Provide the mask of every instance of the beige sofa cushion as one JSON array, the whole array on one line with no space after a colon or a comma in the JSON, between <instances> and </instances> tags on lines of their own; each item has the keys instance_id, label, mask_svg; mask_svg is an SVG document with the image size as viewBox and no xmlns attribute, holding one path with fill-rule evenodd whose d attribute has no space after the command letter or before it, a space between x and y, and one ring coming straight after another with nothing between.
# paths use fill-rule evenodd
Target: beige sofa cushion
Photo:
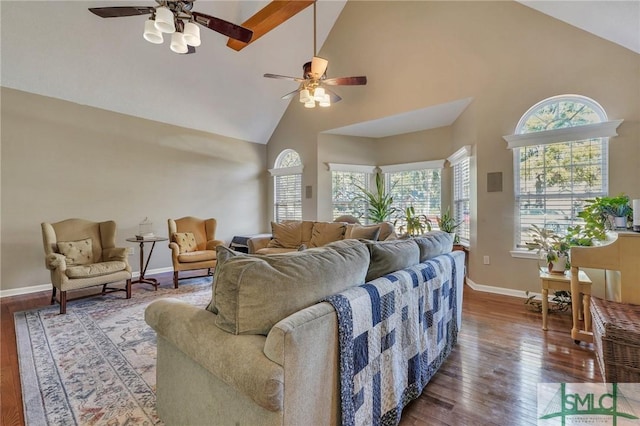
<instances>
[{"instance_id":1,"label":"beige sofa cushion","mask_svg":"<svg viewBox=\"0 0 640 426\"><path fill-rule=\"evenodd\" d=\"M309 247L322 247L329 243L343 239L346 229L346 223L336 222L315 222L313 225L311 239L309 243Z\"/></svg>"},{"instance_id":2,"label":"beige sofa cushion","mask_svg":"<svg viewBox=\"0 0 640 426\"><path fill-rule=\"evenodd\" d=\"M74 279L81 278L87 278L110 274L127 269L126 268L126 263L121 261L110 261L106 262L68 267L65 272L68 278Z\"/></svg>"},{"instance_id":3,"label":"beige sofa cushion","mask_svg":"<svg viewBox=\"0 0 640 426\"><path fill-rule=\"evenodd\" d=\"M451 252L453 248L453 235L442 231L432 231L417 237L413 238L420 250L420 262L424 262L427 260L442 254Z\"/></svg>"},{"instance_id":4,"label":"beige sofa cushion","mask_svg":"<svg viewBox=\"0 0 640 426\"><path fill-rule=\"evenodd\" d=\"M272 232L272 238L268 245L269 248L297 249L302 243L302 221L286 221L284 222L271 222Z\"/></svg>"},{"instance_id":5,"label":"beige sofa cushion","mask_svg":"<svg viewBox=\"0 0 640 426\"><path fill-rule=\"evenodd\" d=\"M268 256L256 255L245 255L218 247L218 264L215 272L213 290L213 299L208 309L218 314L215 324L221 329L234 334L267 334L274 324L295 312L316 303L327 296L364 282L369 263L369 252L364 244L355 240L348 240L336 245Z\"/></svg>"},{"instance_id":6,"label":"beige sofa cushion","mask_svg":"<svg viewBox=\"0 0 640 426\"><path fill-rule=\"evenodd\" d=\"M87 265L93 263L92 239L88 238L83 240L73 241L61 241L57 242L57 245L59 253L65 256L66 263L68 266L79 265Z\"/></svg>"},{"instance_id":7,"label":"beige sofa cushion","mask_svg":"<svg viewBox=\"0 0 640 426\"><path fill-rule=\"evenodd\" d=\"M198 250L200 251L195 251L183 253L178 255L179 262L184 263L189 263L206 261L215 260L216 258L216 251L212 250Z\"/></svg>"},{"instance_id":8,"label":"beige sofa cushion","mask_svg":"<svg viewBox=\"0 0 640 426\"><path fill-rule=\"evenodd\" d=\"M351 224L347 226L344 239L363 239L367 240L376 241L379 239L380 231L380 224L368 225Z\"/></svg>"},{"instance_id":9,"label":"beige sofa cushion","mask_svg":"<svg viewBox=\"0 0 640 426\"><path fill-rule=\"evenodd\" d=\"M366 242L371 258L370 263L366 277L367 282L395 271L400 270L419 263L420 251L416 242L412 239L407 239L403 240L395 240L372 242Z\"/></svg>"}]
</instances>

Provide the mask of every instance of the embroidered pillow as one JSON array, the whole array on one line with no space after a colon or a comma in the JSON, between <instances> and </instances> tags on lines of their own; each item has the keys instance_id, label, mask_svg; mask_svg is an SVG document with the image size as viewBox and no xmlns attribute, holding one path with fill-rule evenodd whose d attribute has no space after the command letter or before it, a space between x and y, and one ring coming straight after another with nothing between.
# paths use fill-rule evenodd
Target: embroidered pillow
<instances>
[{"instance_id":1,"label":"embroidered pillow","mask_svg":"<svg viewBox=\"0 0 640 426\"><path fill-rule=\"evenodd\" d=\"M193 252L197 251L197 244L193 233L188 232L186 233L173 233L173 240L178 244L179 248L179 252L180 254L184 253Z\"/></svg>"},{"instance_id":2,"label":"embroidered pillow","mask_svg":"<svg viewBox=\"0 0 640 426\"><path fill-rule=\"evenodd\" d=\"M65 242L64 240L57 243L59 253L65 256L65 259L68 266L81 265L85 265L93 263L92 242L90 238L81 240Z\"/></svg>"}]
</instances>

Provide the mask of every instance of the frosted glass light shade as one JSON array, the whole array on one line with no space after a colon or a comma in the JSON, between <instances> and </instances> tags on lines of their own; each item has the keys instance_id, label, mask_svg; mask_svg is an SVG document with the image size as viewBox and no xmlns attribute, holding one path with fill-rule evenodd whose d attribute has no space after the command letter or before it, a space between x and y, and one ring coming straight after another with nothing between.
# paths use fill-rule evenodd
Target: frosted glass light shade
<instances>
[{"instance_id":1,"label":"frosted glass light shade","mask_svg":"<svg viewBox=\"0 0 640 426\"><path fill-rule=\"evenodd\" d=\"M313 99L308 102L307 102L304 104L305 108L315 108L315 102Z\"/></svg>"},{"instance_id":2,"label":"frosted glass light shade","mask_svg":"<svg viewBox=\"0 0 640 426\"><path fill-rule=\"evenodd\" d=\"M300 102L305 103L309 103L307 102L313 101L313 99L310 95L310 93L308 89L303 89L300 93Z\"/></svg>"},{"instance_id":3,"label":"frosted glass light shade","mask_svg":"<svg viewBox=\"0 0 640 426\"><path fill-rule=\"evenodd\" d=\"M158 30L155 26L155 22L152 20L147 20L145 23L143 36L145 40L151 43L156 44L163 44L163 39L162 32Z\"/></svg>"},{"instance_id":4,"label":"frosted glass light shade","mask_svg":"<svg viewBox=\"0 0 640 426\"><path fill-rule=\"evenodd\" d=\"M328 107L331 105L330 96L329 94L326 94L322 97L324 98L320 101L319 102L319 106L322 107Z\"/></svg>"},{"instance_id":5,"label":"frosted glass light shade","mask_svg":"<svg viewBox=\"0 0 640 426\"><path fill-rule=\"evenodd\" d=\"M172 11L168 8L164 6L156 8L155 27L160 31L166 33L175 33L175 28L174 15Z\"/></svg>"},{"instance_id":6,"label":"frosted glass light shade","mask_svg":"<svg viewBox=\"0 0 640 426\"><path fill-rule=\"evenodd\" d=\"M187 44L184 38L184 34L179 32L174 32L172 35L170 49L176 53L180 53L182 54L187 53L188 49Z\"/></svg>"},{"instance_id":7,"label":"frosted glass light shade","mask_svg":"<svg viewBox=\"0 0 640 426\"><path fill-rule=\"evenodd\" d=\"M195 47L200 46L201 42L200 35L200 30L199 26L192 22L185 23L183 34L184 32L184 39L187 44Z\"/></svg>"},{"instance_id":8,"label":"frosted glass light shade","mask_svg":"<svg viewBox=\"0 0 640 426\"><path fill-rule=\"evenodd\" d=\"M325 89L321 87L317 87L314 91L314 100L319 102L323 100L325 95Z\"/></svg>"}]
</instances>

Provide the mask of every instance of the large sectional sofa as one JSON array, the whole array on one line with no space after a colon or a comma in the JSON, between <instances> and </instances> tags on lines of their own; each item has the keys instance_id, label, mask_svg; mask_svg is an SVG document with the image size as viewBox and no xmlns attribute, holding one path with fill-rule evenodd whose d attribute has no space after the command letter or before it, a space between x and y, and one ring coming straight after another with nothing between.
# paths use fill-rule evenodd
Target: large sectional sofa
<instances>
[{"instance_id":1,"label":"large sectional sofa","mask_svg":"<svg viewBox=\"0 0 640 426\"><path fill-rule=\"evenodd\" d=\"M383 241L397 238L393 223L385 222L369 225L362 225L355 223L311 221L306 220L302 221L271 222L272 234L250 238L247 242L249 254L276 254L296 251L307 248L321 247L332 242L347 239L364 239L372 241Z\"/></svg>"},{"instance_id":2,"label":"large sectional sofa","mask_svg":"<svg viewBox=\"0 0 640 426\"><path fill-rule=\"evenodd\" d=\"M418 395L453 347L460 326L464 273L464 252L452 251L451 235L437 231L418 238L377 242L351 239L336 241L317 248L272 255L247 255L218 246L218 262L212 287L212 300L206 310L175 299L160 299L149 305L145 312L145 320L157 333L157 409L159 417L168 425L201 424L230 425L331 425L362 422L365 407L349 407L351 417L344 417L352 399L345 390L345 349L352 341L346 339L344 305L350 298L354 308L365 299L367 305L373 293L381 295L384 287L402 289L395 297L418 288L427 279L441 284L437 289L427 289L393 315L383 302L383 316L406 322L414 313L417 319L412 329L424 330L423 334L438 338L439 355L433 360L434 347L422 347L399 374L418 373L404 379L410 401ZM425 311L429 306L440 309L449 308L448 317ZM382 341L396 343L406 338L391 333ZM405 402L390 414L399 419ZM389 295L379 298L388 301Z\"/></svg>"}]
</instances>

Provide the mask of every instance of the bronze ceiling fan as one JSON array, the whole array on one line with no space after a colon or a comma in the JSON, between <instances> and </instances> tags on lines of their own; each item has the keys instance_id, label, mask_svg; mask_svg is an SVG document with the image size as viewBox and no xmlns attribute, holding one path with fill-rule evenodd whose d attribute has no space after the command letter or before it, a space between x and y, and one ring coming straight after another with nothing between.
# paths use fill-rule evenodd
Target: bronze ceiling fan
<instances>
[{"instance_id":1,"label":"bronze ceiling fan","mask_svg":"<svg viewBox=\"0 0 640 426\"><path fill-rule=\"evenodd\" d=\"M124 6L89 8L91 12L102 18L110 18L143 15L152 15L145 25L144 38L148 41L155 44L161 44L163 40L162 33L172 34L171 49L177 53L195 53L195 47L200 45L199 27L195 23L210 29L233 39L246 43L250 41L253 35L253 31L222 19L198 12L192 11L194 0L155 0L159 5L155 7L147 6Z\"/></svg>"},{"instance_id":2,"label":"bronze ceiling fan","mask_svg":"<svg viewBox=\"0 0 640 426\"><path fill-rule=\"evenodd\" d=\"M366 85L367 81L366 76L355 76L349 77L327 78L326 73L329 60L316 56L316 4L314 1L314 55L312 61L308 62L303 65L303 74L302 78L266 73L264 77L271 78L292 80L300 83L299 88L294 91L284 95L282 99L289 99L299 93L300 95L300 102L304 103L306 108L314 108L317 101L321 107L328 107L332 103L340 101L341 97L324 86L353 85Z\"/></svg>"}]
</instances>

